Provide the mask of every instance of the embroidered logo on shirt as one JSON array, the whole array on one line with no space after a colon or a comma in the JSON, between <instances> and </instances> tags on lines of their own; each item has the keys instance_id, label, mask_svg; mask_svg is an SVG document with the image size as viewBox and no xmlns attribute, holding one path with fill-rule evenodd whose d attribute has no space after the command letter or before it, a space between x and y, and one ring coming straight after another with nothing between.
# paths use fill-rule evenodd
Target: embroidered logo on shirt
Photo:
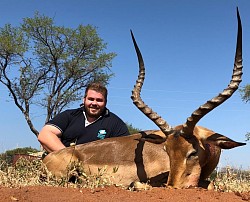
<instances>
[{"instance_id":1,"label":"embroidered logo on shirt","mask_svg":"<svg viewBox=\"0 0 250 202\"><path fill-rule=\"evenodd\" d=\"M104 139L106 134L107 134L105 129L101 130L99 130L97 137L100 139Z\"/></svg>"}]
</instances>

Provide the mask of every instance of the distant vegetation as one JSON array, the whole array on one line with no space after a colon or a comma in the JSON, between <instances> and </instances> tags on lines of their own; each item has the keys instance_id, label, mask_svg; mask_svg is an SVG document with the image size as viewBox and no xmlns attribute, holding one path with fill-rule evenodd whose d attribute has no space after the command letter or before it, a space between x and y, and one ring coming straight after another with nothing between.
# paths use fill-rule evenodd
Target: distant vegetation
<instances>
[{"instance_id":1,"label":"distant vegetation","mask_svg":"<svg viewBox=\"0 0 250 202\"><path fill-rule=\"evenodd\" d=\"M34 148L29 147L25 147L23 148L17 148L12 150L8 150L5 152L0 154L0 160L6 162L8 165L12 163L13 156L16 154L28 154L38 152L38 150Z\"/></svg>"},{"instance_id":2,"label":"distant vegetation","mask_svg":"<svg viewBox=\"0 0 250 202\"><path fill-rule=\"evenodd\" d=\"M138 132L142 131L142 129L136 128L131 124L126 123L128 124L126 124L128 128L130 134L138 133Z\"/></svg>"}]
</instances>

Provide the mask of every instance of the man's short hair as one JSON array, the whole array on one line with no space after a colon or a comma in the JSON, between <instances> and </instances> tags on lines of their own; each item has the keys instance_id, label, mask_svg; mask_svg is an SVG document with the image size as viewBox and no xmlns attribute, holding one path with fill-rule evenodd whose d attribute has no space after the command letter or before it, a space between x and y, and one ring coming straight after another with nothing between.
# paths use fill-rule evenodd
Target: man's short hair
<instances>
[{"instance_id":1,"label":"man's short hair","mask_svg":"<svg viewBox=\"0 0 250 202\"><path fill-rule=\"evenodd\" d=\"M85 93L84 98L86 98L88 90L93 90L97 92L102 94L104 96L106 103L107 101L107 97L108 93L107 89L103 84L99 83L92 83L88 84L88 85L85 90Z\"/></svg>"}]
</instances>

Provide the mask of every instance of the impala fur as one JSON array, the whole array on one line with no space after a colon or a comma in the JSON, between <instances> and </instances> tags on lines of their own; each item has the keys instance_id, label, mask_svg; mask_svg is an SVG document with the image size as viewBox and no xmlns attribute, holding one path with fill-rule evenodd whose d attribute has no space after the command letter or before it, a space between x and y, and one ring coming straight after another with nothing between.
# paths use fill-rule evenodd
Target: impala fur
<instances>
[{"instance_id":1,"label":"impala fur","mask_svg":"<svg viewBox=\"0 0 250 202\"><path fill-rule=\"evenodd\" d=\"M67 166L72 162L76 161L81 163L86 174L93 174L98 172L98 168L107 167L107 173L113 176L113 184L121 185L128 187L135 182L146 182L153 186L165 185L176 188L186 188L195 186L202 186L206 178L210 175L217 165L220 157L221 149L229 149L240 146L245 145L245 143L236 142L223 135L217 133L203 127L196 125L201 118L228 99L237 89L241 81L242 71L242 30L240 16L237 8L238 28L237 43L233 73L230 83L224 91L214 98L208 101L193 112L184 124L171 128L169 124L143 102L140 96L141 89L145 78L145 71L143 59L132 32L131 33L138 59L139 65L139 75L132 93L132 99L137 108L139 109L161 129L158 130L143 131L139 133L124 137L115 137L66 148L59 151L53 152L46 156L43 161L51 172L57 176L67 176ZM118 170L113 172L114 167Z\"/></svg>"}]
</instances>

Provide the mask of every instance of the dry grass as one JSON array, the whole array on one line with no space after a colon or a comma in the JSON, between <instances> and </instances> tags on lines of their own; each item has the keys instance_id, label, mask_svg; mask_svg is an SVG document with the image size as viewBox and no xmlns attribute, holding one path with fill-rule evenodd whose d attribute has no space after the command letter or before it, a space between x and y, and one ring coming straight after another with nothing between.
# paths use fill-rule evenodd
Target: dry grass
<instances>
[{"instance_id":1,"label":"dry grass","mask_svg":"<svg viewBox=\"0 0 250 202\"><path fill-rule=\"evenodd\" d=\"M111 175L108 175L105 167L98 170L98 174L89 176L85 174L80 163L71 164L68 170L68 176L64 178L57 179L51 175L51 174L42 163L42 160L29 160L20 158L14 166L9 166L4 162L0 162L0 186L9 187L34 186L34 185L45 186L85 188L93 188L110 185L112 184L112 179ZM245 171L228 167L220 171L213 172L213 178L214 186L216 191L231 192L237 192L241 193L250 191L250 171ZM114 169L114 172L118 171Z\"/></svg>"},{"instance_id":2,"label":"dry grass","mask_svg":"<svg viewBox=\"0 0 250 202\"><path fill-rule=\"evenodd\" d=\"M228 192L241 192L239 193L245 192L249 192L250 190L250 171L246 171L239 169L232 168L229 166L225 168L218 172L217 170L216 175L214 181L215 190L219 191Z\"/></svg>"},{"instance_id":3,"label":"dry grass","mask_svg":"<svg viewBox=\"0 0 250 202\"><path fill-rule=\"evenodd\" d=\"M102 186L111 185L111 177L106 175L106 168L99 169L96 175L87 176L84 172L80 164L75 163L70 165L68 169L68 176L64 178L57 179L48 171L44 165L41 160L28 160L24 158L20 158L16 163L15 166L9 166L4 162L0 162L0 186L8 187L15 188L13 187L30 186L38 185L43 186L67 187L90 188L94 188Z\"/></svg>"}]
</instances>

